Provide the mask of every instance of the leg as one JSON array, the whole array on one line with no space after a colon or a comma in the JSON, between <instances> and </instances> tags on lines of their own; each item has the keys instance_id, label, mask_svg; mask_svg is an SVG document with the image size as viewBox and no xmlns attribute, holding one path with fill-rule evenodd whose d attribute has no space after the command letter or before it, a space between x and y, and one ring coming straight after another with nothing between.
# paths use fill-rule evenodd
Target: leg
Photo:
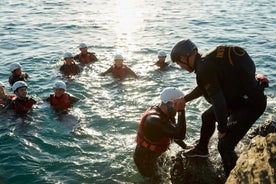
<instances>
[{"instance_id":1,"label":"leg","mask_svg":"<svg viewBox=\"0 0 276 184\"><path fill-rule=\"evenodd\" d=\"M235 166L237 158L238 158L234 150L239 141L241 140L250 128L255 121L260 117L264 110L266 106L266 101L262 101L265 103L261 103L254 107L254 106L239 108L240 109L235 109L231 114L229 118L227 134L221 139L219 139L218 145L218 149L222 159L225 172L227 177L229 177L228 176L230 172Z\"/></svg>"},{"instance_id":2,"label":"leg","mask_svg":"<svg viewBox=\"0 0 276 184\"><path fill-rule=\"evenodd\" d=\"M202 115L202 125L201 129L200 136L199 144L197 146L199 149L204 150L208 150L208 147L209 141L213 134L215 130L215 124L216 120L214 112L212 107L211 107L205 111Z\"/></svg>"},{"instance_id":3,"label":"leg","mask_svg":"<svg viewBox=\"0 0 276 184\"><path fill-rule=\"evenodd\" d=\"M160 154L155 153L145 148L138 146L136 146L135 152L133 156L135 164L140 174L145 177L155 177L157 169L157 160L160 155Z\"/></svg>"},{"instance_id":4,"label":"leg","mask_svg":"<svg viewBox=\"0 0 276 184\"><path fill-rule=\"evenodd\" d=\"M208 147L209 141L213 134L215 130L215 124L216 120L214 112L212 107L211 107L205 111L202 115L202 123L200 135L200 139L198 145L193 149L183 154L187 157L202 157L204 158L209 156Z\"/></svg>"}]
</instances>

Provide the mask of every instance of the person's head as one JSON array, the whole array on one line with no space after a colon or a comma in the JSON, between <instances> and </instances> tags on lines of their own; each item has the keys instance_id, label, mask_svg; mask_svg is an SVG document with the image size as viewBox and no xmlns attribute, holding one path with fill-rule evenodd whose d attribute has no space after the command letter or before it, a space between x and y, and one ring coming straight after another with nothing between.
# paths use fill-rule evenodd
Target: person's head
<instances>
[{"instance_id":1,"label":"person's head","mask_svg":"<svg viewBox=\"0 0 276 184\"><path fill-rule=\"evenodd\" d=\"M176 114L176 110L174 106L174 100L175 100L180 97L184 96L184 94L180 89L173 87L165 87L161 93L160 98L162 103L160 104L166 106L167 112L170 116L174 117Z\"/></svg>"},{"instance_id":2,"label":"person's head","mask_svg":"<svg viewBox=\"0 0 276 184\"><path fill-rule=\"evenodd\" d=\"M162 51L159 51L158 53L158 57L159 61L164 62L165 62L167 56L166 52Z\"/></svg>"},{"instance_id":3,"label":"person's head","mask_svg":"<svg viewBox=\"0 0 276 184\"><path fill-rule=\"evenodd\" d=\"M69 52L65 52L67 53L64 53L63 57L65 61L65 63L70 64L71 63L73 58L73 54Z\"/></svg>"},{"instance_id":4,"label":"person's head","mask_svg":"<svg viewBox=\"0 0 276 184\"><path fill-rule=\"evenodd\" d=\"M10 65L10 69L11 73L13 73L15 75L21 75L22 73L21 67L22 68L20 64L20 63L15 62L17 63L13 63Z\"/></svg>"},{"instance_id":5,"label":"person's head","mask_svg":"<svg viewBox=\"0 0 276 184\"><path fill-rule=\"evenodd\" d=\"M6 94L5 88L4 84L0 81L0 97L4 97Z\"/></svg>"},{"instance_id":6,"label":"person's head","mask_svg":"<svg viewBox=\"0 0 276 184\"><path fill-rule=\"evenodd\" d=\"M123 65L123 61L124 59L122 55L118 54L114 56L114 63L116 67L122 67Z\"/></svg>"},{"instance_id":7,"label":"person's head","mask_svg":"<svg viewBox=\"0 0 276 184\"><path fill-rule=\"evenodd\" d=\"M80 43L79 46L79 48L82 54L86 54L87 52L88 47L87 46L85 43Z\"/></svg>"},{"instance_id":8,"label":"person's head","mask_svg":"<svg viewBox=\"0 0 276 184\"><path fill-rule=\"evenodd\" d=\"M28 95L27 90L28 86L27 85L24 81L18 81L14 83L12 87L12 89L14 93L15 94L19 97L23 97L21 98L27 97L27 93Z\"/></svg>"},{"instance_id":9,"label":"person's head","mask_svg":"<svg viewBox=\"0 0 276 184\"><path fill-rule=\"evenodd\" d=\"M54 84L54 88L53 86L54 93L56 97L59 97L65 93L66 89L66 84L62 81L56 81Z\"/></svg>"},{"instance_id":10,"label":"person's head","mask_svg":"<svg viewBox=\"0 0 276 184\"><path fill-rule=\"evenodd\" d=\"M172 61L176 63L184 69L190 72L194 71L195 67L195 59L197 52L197 48L196 46L191 40L187 39L188 40L183 40L177 43L173 48L171 52L171 57Z\"/></svg>"}]
</instances>

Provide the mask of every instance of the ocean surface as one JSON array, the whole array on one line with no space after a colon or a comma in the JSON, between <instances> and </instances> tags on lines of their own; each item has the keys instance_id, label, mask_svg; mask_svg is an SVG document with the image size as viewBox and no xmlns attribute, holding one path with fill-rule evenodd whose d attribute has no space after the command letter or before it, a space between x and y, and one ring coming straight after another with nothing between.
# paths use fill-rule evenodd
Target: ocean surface
<instances>
[{"instance_id":1,"label":"ocean surface","mask_svg":"<svg viewBox=\"0 0 276 184\"><path fill-rule=\"evenodd\" d=\"M95 0L91 1L81 0L24 0L18 1L0 0L0 80L5 83L7 92L12 93L8 82L10 63L20 62L24 71L30 74L28 92L37 102L32 112L25 118L19 117L10 112L0 114L0 184L78 184L103 183L107 184L126 183L144 183L135 166L132 157L135 146L135 139L139 120L143 112L150 106L159 102L159 95L163 88L170 86L178 87L187 93L196 86L194 73L190 74L172 63L172 69L162 72L158 71L154 63L157 59L157 50L165 50L168 54L167 61L170 61L169 54L174 44L183 39L190 39L199 47L199 52L203 53L219 44L230 44L243 46L255 61L257 73L264 73L270 80L270 87L266 91L268 98L268 107L254 127L275 116L276 108L275 85L276 69L276 8L275 0L234 0L230 1L202 0L149 1L141 0ZM65 78L60 74L59 69L63 62L63 52L79 53L78 44L84 41L89 47L89 51L94 51L99 59L96 63L83 67L80 74L70 78ZM60 79L67 83L67 91L81 99L67 114L56 114L43 99L52 93L53 82ZM198 140L201 123L200 115L208 106L203 97L187 104L187 143ZM98 76L113 64L113 55L120 53L126 58L124 63L139 75L139 79L129 78L122 80L115 79L111 76ZM168 154L172 156L182 149L173 145ZM238 80L240 76L233 76Z\"/></svg>"}]
</instances>

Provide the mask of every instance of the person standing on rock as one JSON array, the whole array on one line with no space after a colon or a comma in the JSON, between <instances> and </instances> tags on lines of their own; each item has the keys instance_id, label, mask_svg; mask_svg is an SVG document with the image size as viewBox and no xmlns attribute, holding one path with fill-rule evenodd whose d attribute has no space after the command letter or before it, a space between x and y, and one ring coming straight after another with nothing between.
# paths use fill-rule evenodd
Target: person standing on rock
<instances>
[{"instance_id":1,"label":"person standing on rock","mask_svg":"<svg viewBox=\"0 0 276 184\"><path fill-rule=\"evenodd\" d=\"M176 88L172 87L166 87L162 92L160 97L162 102L159 105L153 106L146 110L142 117L140 121L137 135L136 139L137 145L134 154L134 160L137 167L141 175L146 179L154 179L158 178L157 172L158 168L157 163L162 154L168 150L171 140L175 142L184 149L189 149L192 147L186 145L183 140L185 137L186 131L185 108L185 104L181 102L178 98L184 96L184 93L180 90ZM178 113L178 121L176 124L175 117Z\"/></svg>"},{"instance_id":2,"label":"person standing on rock","mask_svg":"<svg viewBox=\"0 0 276 184\"><path fill-rule=\"evenodd\" d=\"M216 47L203 55L199 54L196 45L189 39L178 42L173 48L171 52L171 58L173 62L177 63L180 67L189 72L196 72L197 87L184 97L182 97L182 102L185 103L202 96L212 105L202 114L202 124L199 143L191 150L185 153L185 157L209 157L208 147L209 141L215 130L215 124L217 121L218 136L219 140L218 145L218 149L222 159L226 177L234 167L238 158L234 150L236 146L253 124L263 113L267 104L263 86L259 84L267 80L256 78L255 74L256 70L254 62L243 48L236 46L221 45Z\"/></svg>"}]
</instances>

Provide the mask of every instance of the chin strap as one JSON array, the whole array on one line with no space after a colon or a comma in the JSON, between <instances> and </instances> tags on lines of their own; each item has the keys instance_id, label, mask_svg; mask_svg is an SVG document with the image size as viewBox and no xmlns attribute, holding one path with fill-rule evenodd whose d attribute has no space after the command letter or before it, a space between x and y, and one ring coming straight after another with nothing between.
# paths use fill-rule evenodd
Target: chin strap
<instances>
[{"instance_id":1,"label":"chin strap","mask_svg":"<svg viewBox=\"0 0 276 184\"><path fill-rule=\"evenodd\" d=\"M164 104L166 105L169 116L170 114L171 116L174 111L173 107L171 105L170 107L168 103Z\"/></svg>"}]
</instances>

